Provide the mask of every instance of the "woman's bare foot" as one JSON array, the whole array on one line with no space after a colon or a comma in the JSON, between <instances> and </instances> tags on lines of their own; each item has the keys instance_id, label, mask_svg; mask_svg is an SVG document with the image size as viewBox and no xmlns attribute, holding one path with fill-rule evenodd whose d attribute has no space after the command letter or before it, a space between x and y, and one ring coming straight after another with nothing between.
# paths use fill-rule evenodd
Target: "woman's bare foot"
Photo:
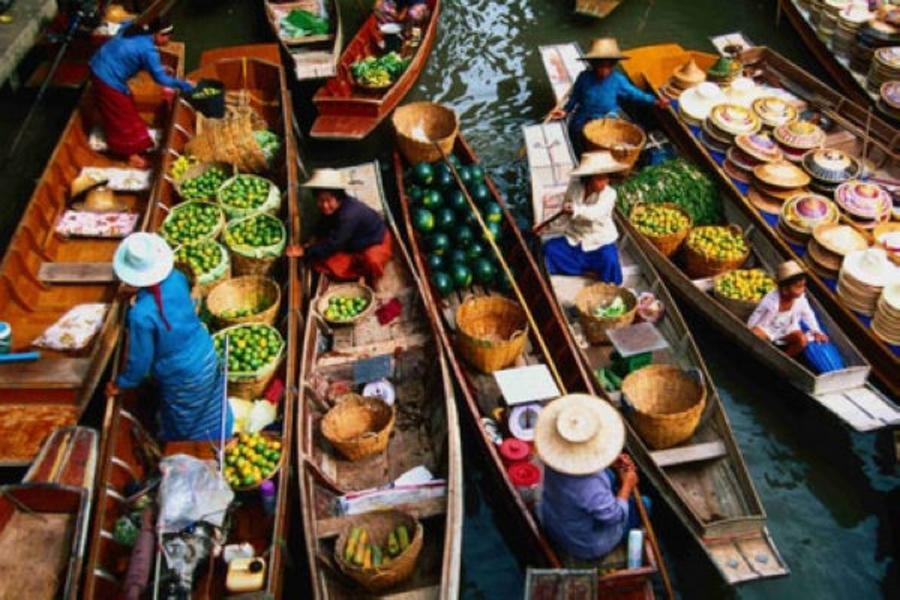
<instances>
[{"instance_id":1,"label":"woman's bare foot","mask_svg":"<svg viewBox=\"0 0 900 600\"><path fill-rule=\"evenodd\" d=\"M133 154L128 157L128 162L129 166L136 168L147 168L149 165L149 161L140 155L138 154Z\"/></svg>"}]
</instances>

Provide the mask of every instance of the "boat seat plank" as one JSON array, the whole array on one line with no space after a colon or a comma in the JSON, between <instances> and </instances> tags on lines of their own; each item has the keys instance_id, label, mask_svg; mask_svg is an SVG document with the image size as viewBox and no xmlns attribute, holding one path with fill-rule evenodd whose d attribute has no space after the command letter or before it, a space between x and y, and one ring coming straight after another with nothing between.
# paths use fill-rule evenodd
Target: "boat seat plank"
<instances>
[{"instance_id":1,"label":"boat seat plank","mask_svg":"<svg viewBox=\"0 0 900 600\"><path fill-rule=\"evenodd\" d=\"M719 567L720 572L724 575L727 582L732 585L738 583L759 578L758 574L753 570L745 557L735 543L729 541L727 542L707 546L713 559Z\"/></svg>"},{"instance_id":2,"label":"boat seat plank","mask_svg":"<svg viewBox=\"0 0 900 600\"><path fill-rule=\"evenodd\" d=\"M335 116L323 115L316 118L310 132L311 137L326 139L330 138L358 140L364 138L379 123L377 118L366 116Z\"/></svg>"},{"instance_id":3,"label":"boat seat plank","mask_svg":"<svg viewBox=\"0 0 900 600\"><path fill-rule=\"evenodd\" d=\"M48 358L32 362L14 363L0 365L0 387L7 388L31 388L36 387L45 388L79 388L83 383L91 366L91 360L87 358Z\"/></svg>"},{"instance_id":4,"label":"boat seat plank","mask_svg":"<svg viewBox=\"0 0 900 600\"><path fill-rule=\"evenodd\" d=\"M40 280L45 283L111 283L116 281L111 263L97 262L43 262L40 267L38 275Z\"/></svg>"},{"instance_id":5,"label":"boat seat plank","mask_svg":"<svg viewBox=\"0 0 900 600\"><path fill-rule=\"evenodd\" d=\"M447 501L447 497L432 497L416 503L398 505L395 509L401 511L410 513L420 520L444 514L446 510ZM332 517L321 519L317 521L316 529L318 538L322 539L337 536L346 524L354 520L355 515L343 515L345 516Z\"/></svg>"},{"instance_id":6,"label":"boat seat plank","mask_svg":"<svg viewBox=\"0 0 900 600\"><path fill-rule=\"evenodd\" d=\"M861 388L854 390L821 394L815 397L822 405L835 414L857 431L863 432L877 430L888 424L882 418L875 417L871 411L873 405L883 404L887 407L885 401L872 394L872 398L868 398L864 400L862 396L856 394ZM894 419L895 423L897 419L896 413Z\"/></svg>"},{"instance_id":7,"label":"boat seat plank","mask_svg":"<svg viewBox=\"0 0 900 600\"><path fill-rule=\"evenodd\" d=\"M694 462L711 460L723 457L727 455L727 451L724 443L720 440L716 441L696 444L651 452L651 456L658 466L663 467L669 467Z\"/></svg>"},{"instance_id":8,"label":"boat seat plank","mask_svg":"<svg viewBox=\"0 0 900 600\"><path fill-rule=\"evenodd\" d=\"M766 538L760 537L753 539L741 540L736 543L739 549L753 569L766 577L769 577L788 574L788 571L782 563L779 556L767 542Z\"/></svg>"}]
</instances>

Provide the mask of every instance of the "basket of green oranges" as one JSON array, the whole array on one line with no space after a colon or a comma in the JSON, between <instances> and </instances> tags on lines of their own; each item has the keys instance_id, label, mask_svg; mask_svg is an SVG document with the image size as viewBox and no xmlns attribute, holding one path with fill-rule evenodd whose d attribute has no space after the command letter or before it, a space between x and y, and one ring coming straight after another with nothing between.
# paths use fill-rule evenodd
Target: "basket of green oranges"
<instances>
[{"instance_id":1,"label":"basket of green oranges","mask_svg":"<svg viewBox=\"0 0 900 600\"><path fill-rule=\"evenodd\" d=\"M287 237L286 228L281 220L267 213L257 213L252 215L233 220L226 225L223 236L225 244L231 253L235 275L269 275L278 258L283 254Z\"/></svg>"},{"instance_id":2,"label":"basket of green oranges","mask_svg":"<svg viewBox=\"0 0 900 600\"><path fill-rule=\"evenodd\" d=\"M207 202L192 201L179 204L173 207L163 222L159 230L160 235L174 248L184 244L207 239L213 240L218 237L225 223L225 219L220 206Z\"/></svg>"},{"instance_id":3,"label":"basket of green oranges","mask_svg":"<svg viewBox=\"0 0 900 600\"><path fill-rule=\"evenodd\" d=\"M227 368L228 395L251 400L260 397L274 375L284 356L286 343L277 329L264 323L247 323L228 327L213 334L214 349L224 361L226 338L228 342Z\"/></svg>"},{"instance_id":4,"label":"basket of green oranges","mask_svg":"<svg viewBox=\"0 0 900 600\"><path fill-rule=\"evenodd\" d=\"M367 286L357 283L343 283L341 284L333 284L316 300L316 309L320 316L328 322L334 325L346 325L353 324L369 314L374 307L374 291Z\"/></svg>"},{"instance_id":5,"label":"basket of green oranges","mask_svg":"<svg viewBox=\"0 0 900 600\"><path fill-rule=\"evenodd\" d=\"M233 219L261 212L277 214L281 206L281 194L276 184L265 178L250 174L238 174L223 182L216 192L216 197L229 219Z\"/></svg>"},{"instance_id":6,"label":"basket of green oranges","mask_svg":"<svg viewBox=\"0 0 900 600\"><path fill-rule=\"evenodd\" d=\"M764 296L776 288L776 281L762 269L755 268L753 269L737 269L721 274L714 279L713 288L713 294L729 311L742 320L746 321Z\"/></svg>"},{"instance_id":7,"label":"basket of green oranges","mask_svg":"<svg viewBox=\"0 0 900 600\"><path fill-rule=\"evenodd\" d=\"M629 222L666 256L671 256L677 251L688 234L692 224L690 216L680 207L672 203L662 203L656 204L636 203L629 214Z\"/></svg>"},{"instance_id":8,"label":"basket of green oranges","mask_svg":"<svg viewBox=\"0 0 900 600\"><path fill-rule=\"evenodd\" d=\"M195 289L201 297L206 296L212 288L222 281L230 278L231 266L229 254L225 247L210 238L197 241L186 243L176 248L174 252L175 264L188 275Z\"/></svg>"}]
</instances>

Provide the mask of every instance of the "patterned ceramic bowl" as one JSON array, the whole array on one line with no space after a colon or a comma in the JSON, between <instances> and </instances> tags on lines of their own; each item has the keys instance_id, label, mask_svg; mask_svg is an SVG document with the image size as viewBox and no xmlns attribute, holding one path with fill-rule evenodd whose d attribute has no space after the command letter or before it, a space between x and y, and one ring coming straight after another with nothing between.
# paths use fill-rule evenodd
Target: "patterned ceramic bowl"
<instances>
[{"instance_id":1,"label":"patterned ceramic bowl","mask_svg":"<svg viewBox=\"0 0 900 600\"><path fill-rule=\"evenodd\" d=\"M883 102L888 106L896 110L900 110L900 81L888 81L883 84L880 89L880 96Z\"/></svg>"},{"instance_id":2,"label":"patterned ceramic bowl","mask_svg":"<svg viewBox=\"0 0 900 600\"><path fill-rule=\"evenodd\" d=\"M801 169L792 163L785 161L778 161L780 162L768 163L755 167L753 173L755 178L767 186L783 189L795 189L804 187L810 183L810 176Z\"/></svg>"},{"instance_id":3,"label":"patterned ceramic bowl","mask_svg":"<svg viewBox=\"0 0 900 600\"><path fill-rule=\"evenodd\" d=\"M727 159L739 168L745 171L752 172L753 169L761 164L761 161L745 152L737 146L731 146L727 152Z\"/></svg>"},{"instance_id":4,"label":"patterned ceramic bowl","mask_svg":"<svg viewBox=\"0 0 900 600\"><path fill-rule=\"evenodd\" d=\"M839 206L853 216L863 219L882 220L890 213L892 206L892 199L889 193L880 185L854 180L842 184L835 190L835 200Z\"/></svg>"},{"instance_id":5,"label":"patterned ceramic bowl","mask_svg":"<svg viewBox=\"0 0 900 600\"><path fill-rule=\"evenodd\" d=\"M814 178L819 181L832 184L842 183L858 176L861 170L861 165L855 158L840 150L831 148L811 150L805 154L802 160L803 168Z\"/></svg>"},{"instance_id":6,"label":"patterned ceramic bowl","mask_svg":"<svg viewBox=\"0 0 900 600\"><path fill-rule=\"evenodd\" d=\"M758 116L749 109L741 106L730 104L720 104L712 108L709 118L712 124L716 126L717 128L734 136L742 134L747 134L756 133L761 127L761 122Z\"/></svg>"},{"instance_id":7,"label":"patterned ceramic bowl","mask_svg":"<svg viewBox=\"0 0 900 600\"><path fill-rule=\"evenodd\" d=\"M824 131L816 124L806 121L795 121L779 126L774 129L774 137L781 144L790 148L797 149L807 150L820 147L824 143L825 137Z\"/></svg>"},{"instance_id":8,"label":"patterned ceramic bowl","mask_svg":"<svg viewBox=\"0 0 900 600\"><path fill-rule=\"evenodd\" d=\"M806 193L802 193L794 196L783 205L780 218L793 230L808 236L816 226L823 223L836 223L839 219L839 210L833 202L824 196Z\"/></svg>"},{"instance_id":9,"label":"patterned ceramic bowl","mask_svg":"<svg viewBox=\"0 0 900 600\"><path fill-rule=\"evenodd\" d=\"M796 120L798 116L796 108L781 98L773 96L764 96L756 99L752 105L753 110L766 126L774 128Z\"/></svg>"},{"instance_id":10,"label":"patterned ceramic bowl","mask_svg":"<svg viewBox=\"0 0 900 600\"><path fill-rule=\"evenodd\" d=\"M744 153L759 161L766 162L775 162L781 160L783 156L782 151L772 138L766 133L738 135L735 139L735 145Z\"/></svg>"}]
</instances>

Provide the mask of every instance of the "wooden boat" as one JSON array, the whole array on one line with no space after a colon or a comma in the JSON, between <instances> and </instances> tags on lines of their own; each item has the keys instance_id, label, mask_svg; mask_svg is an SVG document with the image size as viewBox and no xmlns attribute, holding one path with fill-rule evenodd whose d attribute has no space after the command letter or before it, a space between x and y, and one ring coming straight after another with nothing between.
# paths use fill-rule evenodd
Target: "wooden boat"
<instances>
[{"instance_id":1,"label":"wooden boat","mask_svg":"<svg viewBox=\"0 0 900 600\"><path fill-rule=\"evenodd\" d=\"M335 0L263 0L267 19L273 31L293 63L294 76L300 81L334 77L337 71L337 65L343 44L341 21L341 12ZM292 38L285 35L280 24L282 18L289 14L292 10L305 10L315 15L327 17L332 26L332 31L326 34L306 36L299 38Z\"/></svg>"},{"instance_id":2,"label":"wooden boat","mask_svg":"<svg viewBox=\"0 0 900 600\"><path fill-rule=\"evenodd\" d=\"M130 511L128 497L156 477L160 458L177 453L187 453L204 459L211 458L218 445L207 442L170 442L164 445L156 437L156 399L148 389L138 388L108 399L104 419L101 460L98 472L102 485L98 491L92 526L90 550L86 572L84 598L110 598L118 594L131 551L114 540L111 534L118 518ZM281 215L288 226L289 243L299 240L299 208L297 202L296 148L291 127L291 103L278 45L270 44L220 48L201 54L199 68L188 75L191 79L214 78L224 82L226 94L249 97L250 104L266 122L267 126L284 140L284 160L267 174L287 193ZM258 491L238 492L229 512L228 543L248 542L267 560L263 593L275 598L282 596L286 546L284 542L290 536L289 467L285 465L277 479L276 505L273 516L265 515ZM282 284L282 307L275 321L287 344L285 358L275 376L285 383L284 396L278 403L280 414L280 432L276 426L268 430L278 433L286 455L292 443L295 394L289 383L296 378L301 293L298 259L284 257L277 266L273 276ZM194 134L195 112L188 103L181 101L176 105L172 124L167 133L164 166L167 170ZM225 563L217 557L211 566L195 574L194 598L222 598L225 594ZM150 219L150 231L156 230L162 222L164 209L178 202L173 185L168 179L156 187L153 195L154 209Z\"/></svg>"},{"instance_id":3,"label":"wooden boat","mask_svg":"<svg viewBox=\"0 0 900 600\"><path fill-rule=\"evenodd\" d=\"M75 600L79 595L83 556L86 541L97 454L97 435L94 430L82 427L67 427L56 431L49 436L21 484L0 486L0 596L5 597L20 597L38 600L64 599Z\"/></svg>"},{"instance_id":4,"label":"wooden boat","mask_svg":"<svg viewBox=\"0 0 900 600\"><path fill-rule=\"evenodd\" d=\"M429 22L422 32L419 46L414 49L411 62L404 73L389 87L383 90L366 90L355 84L350 69L353 63L380 51L377 45L379 37L378 25L374 15L368 17L341 55L336 77L331 78L317 90L312 99L318 113L310 132L311 137L346 140L359 140L370 134L407 94L418 78L426 63L436 38L441 7L441 0L427 0L431 14Z\"/></svg>"},{"instance_id":5,"label":"wooden boat","mask_svg":"<svg viewBox=\"0 0 900 600\"><path fill-rule=\"evenodd\" d=\"M665 341L665 347L652 351L652 364L673 364L684 370L698 373L706 389L706 405L699 426L689 439L670 449L653 451L629 424L629 449L637 463L729 584L786 575L790 572L768 533L765 511L760 501L713 381L675 302L649 260L628 231L624 231L617 242L624 275L623 285L636 293L650 292L665 305L664 317L655 327ZM524 130L532 181L532 204L535 224L545 222L560 210L575 162L562 123L526 126ZM592 372L610 365L610 344L591 346L584 337L574 304L576 294L592 281L585 278L551 275L550 283L579 343L581 358ZM560 235L551 229L544 235Z\"/></svg>"},{"instance_id":6,"label":"wooden boat","mask_svg":"<svg viewBox=\"0 0 900 600\"><path fill-rule=\"evenodd\" d=\"M577 14L601 19L606 17L621 4L623 0L575 0L575 13Z\"/></svg>"},{"instance_id":7,"label":"wooden boat","mask_svg":"<svg viewBox=\"0 0 900 600\"><path fill-rule=\"evenodd\" d=\"M378 284L375 302L381 304L396 298L403 306L398 318L382 326L374 311L351 326L331 328L317 312L316 301L334 282L321 275L309 309L301 359L299 388L303 390L297 423L300 500L311 580L316 598L357 598L365 590L343 573L334 558L336 537L357 515L374 509L364 507L343 513L337 510L335 498L390 486L394 480L412 468L425 466L443 485L430 482L419 488L419 497L404 497L395 504L386 498L379 503L414 515L425 526L424 545L411 578L377 597L453 598L459 595L459 572L462 549L462 460L458 422L451 375L424 305L421 285L386 204L377 162L344 168L353 183L348 192L385 216L394 240L394 255ZM347 460L325 441L318 426L333 402L335 385L350 390L372 378L357 379L354 372L361 362L381 357L393 357L388 378L397 392L398 419L386 451L356 462Z\"/></svg>"},{"instance_id":8,"label":"wooden boat","mask_svg":"<svg viewBox=\"0 0 900 600\"><path fill-rule=\"evenodd\" d=\"M82 237L63 238L56 234L57 224L68 208L70 184L84 167L124 167L122 161L91 149L90 133L98 124L92 94L88 88L69 120L13 235L0 266L0 315L12 326L13 352L26 352L36 338L74 306L84 303L108 303L109 307L101 329L87 347L77 352L44 350L37 361L0 364L0 466L28 465L45 437L54 429L76 423L90 400L111 355L119 333L119 302L116 298L118 283L112 273L110 261L120 240ZM153 128L165 128L169 118L169 105L160 88L144 73L130 83L138 108ZM118 198L139 216L137 228L145 227L150 189L141 191L116 193ZM162 52L165 64L181 74L184 46L173 44ZM159 169L153 169L150 179L151 186Z\"/></svg>"},{"instance_id":9,"label":"wooden boat","mask_svg":"<svg viewBox=\"0 0 900 600\"><path fill-rule=\"evenodd\" d=\"M900 131L875 118L871 118L863 108L845 101L832 102L825 94L831 90L768 48L754 48L741 57L748 70L766 84L782 87L806 100L835 124L826 139L826 146L839 148L859 157L865 156L865 163L873 167L875 180L896 181L900 173ZM808 269L809 281L824 307L857 346L887 390L895 397L900 397L900 379L897 375L900 364L900 347L886 344L869 327L868 320L850 310L834 291L835 282L819 275L812 269ZM723 171L721 164L724 157L710 151L700 144L693 131L671 112L666 112L664 124L671 138L677 137L694 146L698 158L719 177L729 196L743 205L755 224L765 232L775 247L785 256L799 260L805 253L805 248L789 242L778 233L777 215L768 215L755 207L746 196L747 186L734 180ZM687 57L692 57L707 66L714 57L705 53L687 52L679 48L649 47L635 51L634 63L626 68L655 88L660 86L668 67ZM665 51L666 61L657 60L659 50Z\"/></svg>"},{"instance_id":10,"label":"wooden boat","mask_svg":"<svg viewBox=\"0 0 900 600\"><path fill-rule=\"evenodd\" d=\"M477 441L487 465L492 502L496 514L505 516L502 525L508 542L524 563L560 568L563 562L541 529L532 507L510 480L496 444L484 427L483 419L493 417L495 411L506 406L494 377L479 372L465 362L453 343L456 311L464 299L458 292L443 299L429 282L424 291L428 312L438 332L461 390L460 405L469 438ZM523 355L515 366L543 364L555 374L556 387L560 393L595 393L592 377L579 357L578 352L563 316L515 221L493 183L486 179L492 198L501 206L503 216L501 249L540 331L547 353L540 351L541 345L532 328ZM601 570L612 569L612 573L598 577L597 584L602 597L638 599L653 598L651 579L657 570L657 564L648 544L645 543L643 567L626 569L622 546L594 566ZM406 194L403 174L406 168L400 154L395 152L394 166L408 241L420 277L425 281L427 274L423 241L412 227L410 202ZM454 153L464 165L477 164L479 160L460 134L456 141ZM471 291L478 296L488 295L489 291L475 285ZM642 526L652 530L652 524L645 519Z\"/></svg>"}]
</instances>

